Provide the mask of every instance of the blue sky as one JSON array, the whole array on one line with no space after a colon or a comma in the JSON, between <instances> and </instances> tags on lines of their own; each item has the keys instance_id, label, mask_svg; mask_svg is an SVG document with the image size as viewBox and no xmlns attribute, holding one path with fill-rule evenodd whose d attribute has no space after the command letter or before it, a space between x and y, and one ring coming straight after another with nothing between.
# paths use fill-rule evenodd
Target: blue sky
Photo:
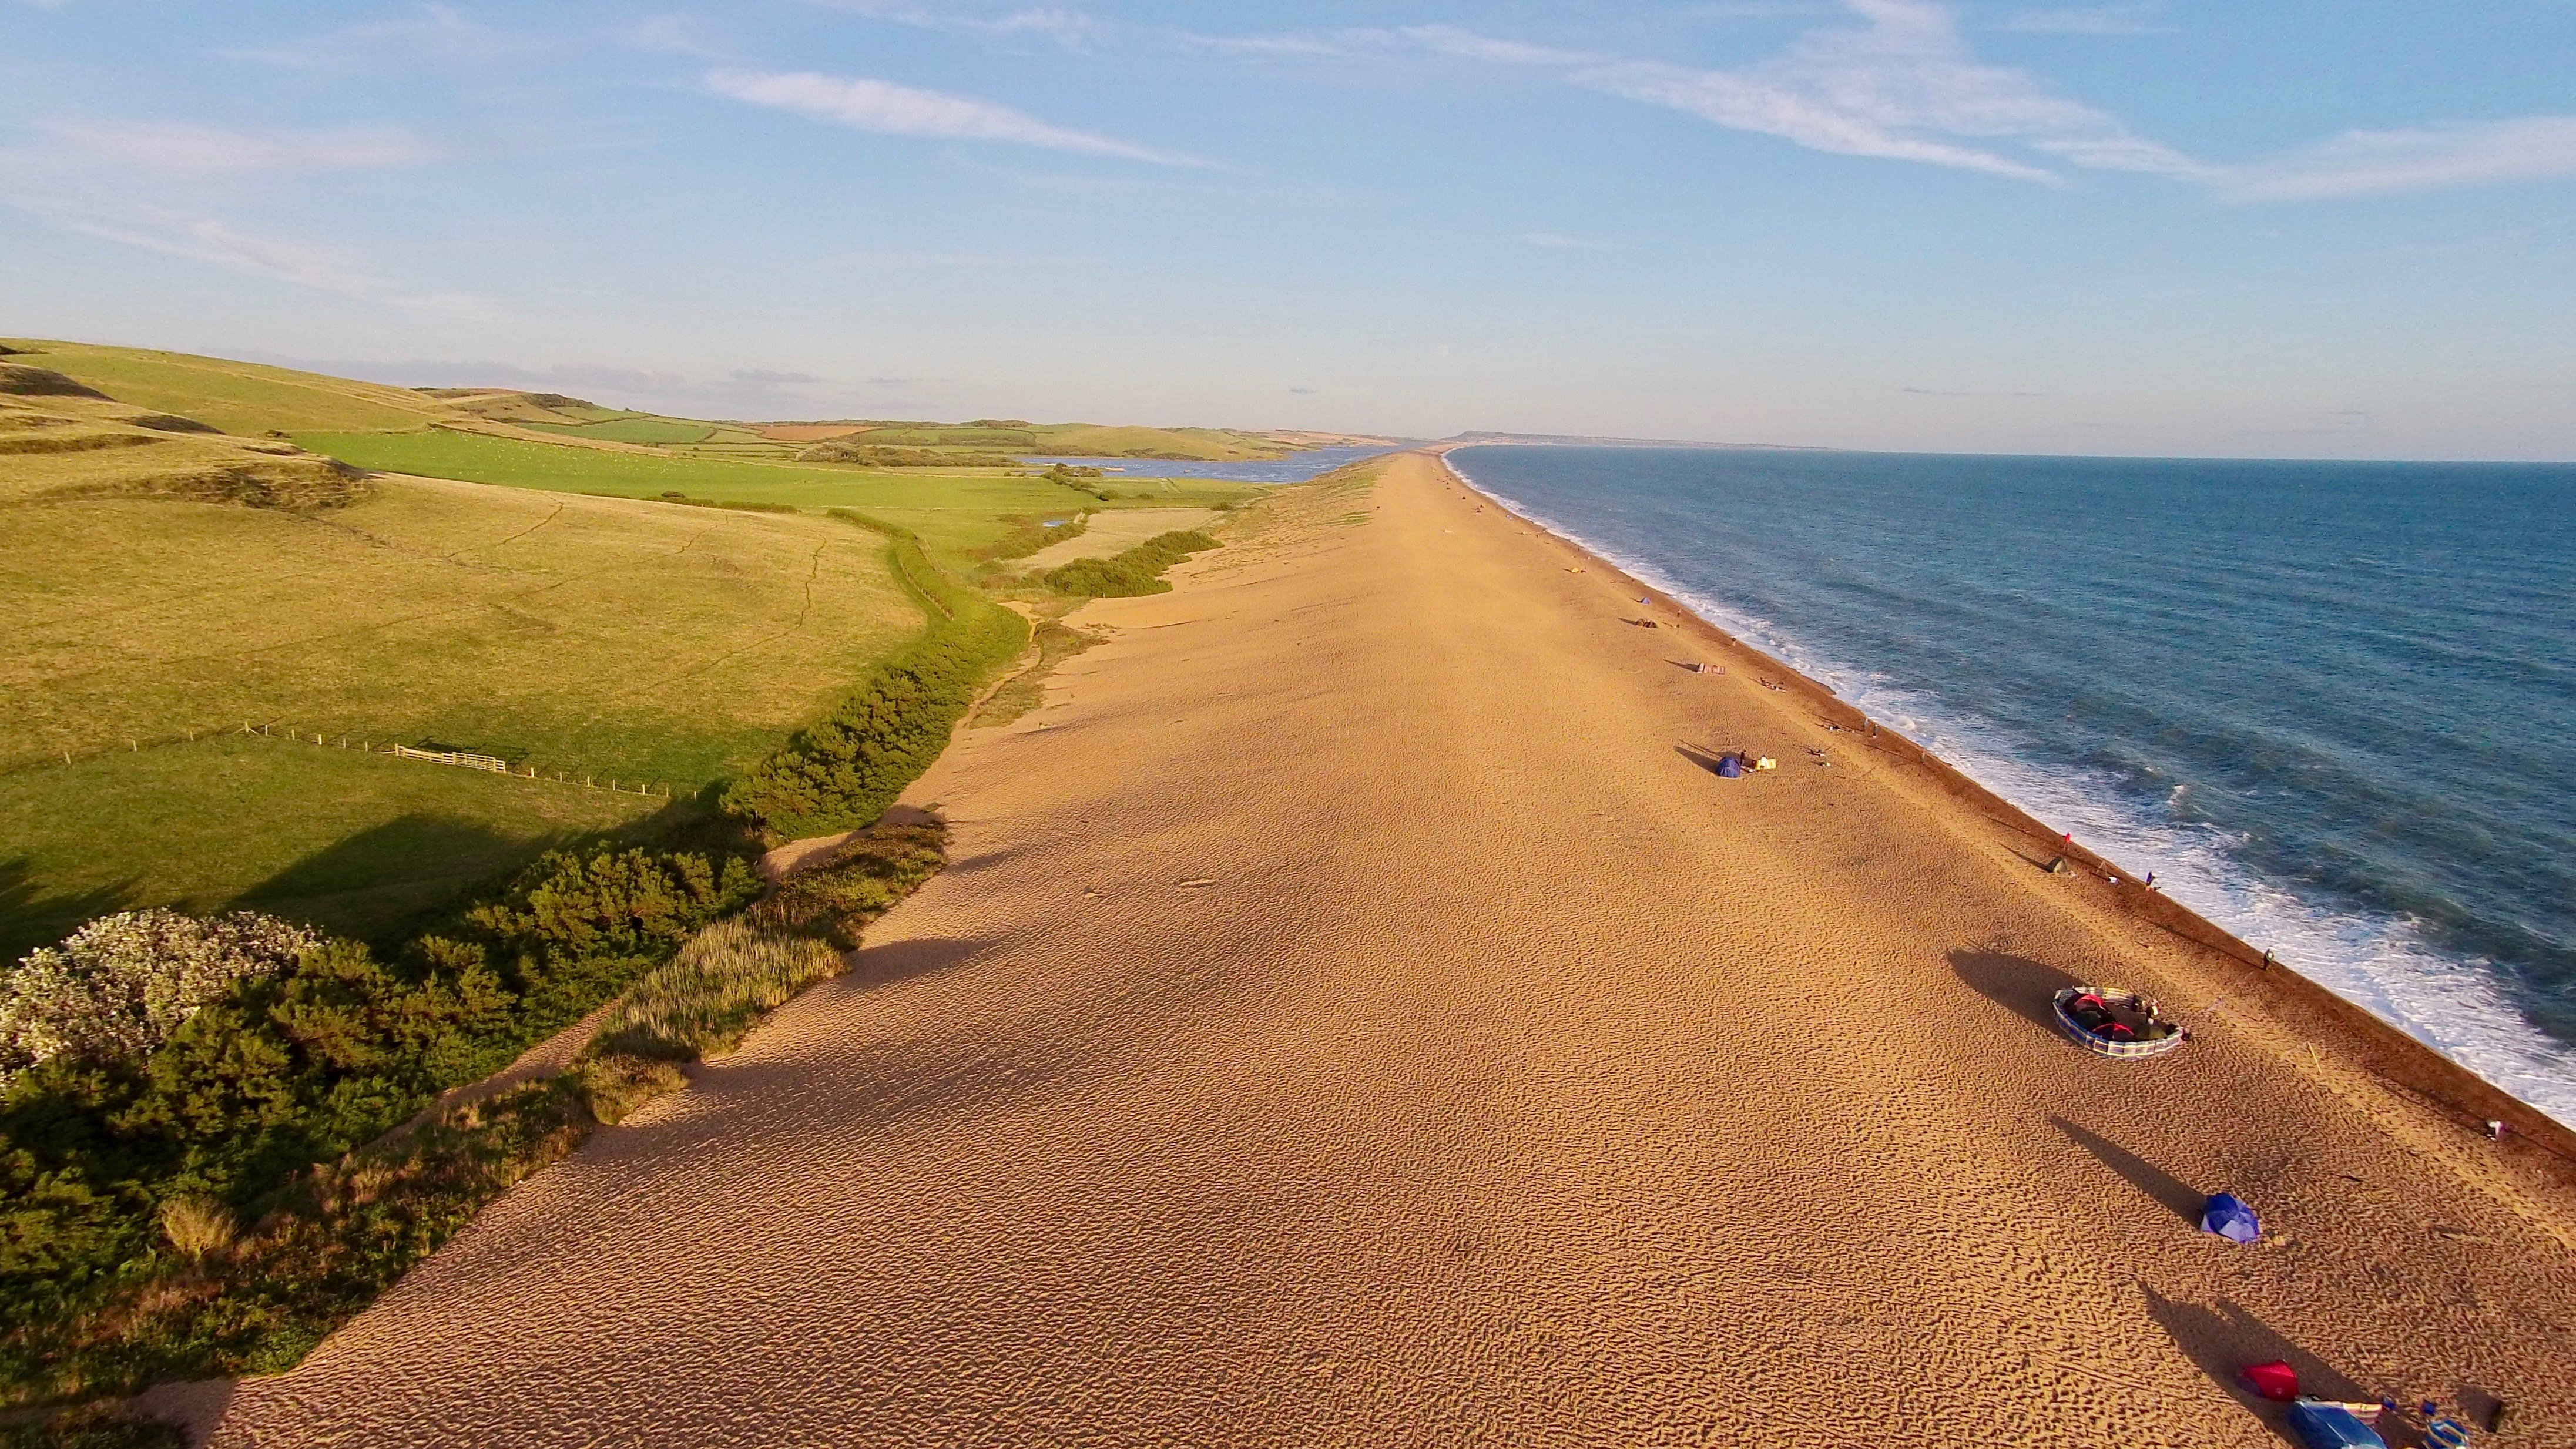
<instances>
[{"instance_id":1,"label":"blue sky","mask_svg":"<svg viewBox=\"0 0 2576 1449\"><path fill-rule=\"evenodd\" d=\"M410 384L509 382L700 415L1085 419L1445 433L1475 428L1956 451L2576 459L2576 0L1953 3L979 5L930 0L527 5L0 0L0 329L309 363Z\"/></svg>"}]
</instances>

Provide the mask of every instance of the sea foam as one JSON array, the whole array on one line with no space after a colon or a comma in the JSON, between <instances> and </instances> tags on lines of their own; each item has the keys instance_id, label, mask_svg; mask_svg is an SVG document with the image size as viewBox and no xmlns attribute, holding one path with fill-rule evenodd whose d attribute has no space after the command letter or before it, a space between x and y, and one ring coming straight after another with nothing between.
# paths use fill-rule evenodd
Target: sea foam
<instances>
[{"instance_id":1,"label":"sea foam","mask_svg":"<svg viewBox=\"0 0 2576 1449\"><path fill-rule=\"evenodd\" d=\"M2159 889L2236 935L2560 1121L2576 1124L2576 1049L2540 1028L2500 988L2500 964L2489 957L2445 951L2430 940L2424 921L2409 915L2368 910L2248 866L2242 834L2178 815L2195 782L2176 779L2148 801L2104 769L2042 763L2017 732L1945 700L1937 680L1903 684L1893 672L1835 657L1812 645L1798 626L1683 581L1651 547L1608 539L1574 499L1543 505L1474 471L1474 460L1451 455L1452 470L1509 510L1590 550L1685 605L1696 615L1833 689L1840 698L1922 744L1994 793L2141 877L2152 870ZM2189 1006L2206 1018L2228 1010L2224 994Z\"/></svg>"}]
</instances>

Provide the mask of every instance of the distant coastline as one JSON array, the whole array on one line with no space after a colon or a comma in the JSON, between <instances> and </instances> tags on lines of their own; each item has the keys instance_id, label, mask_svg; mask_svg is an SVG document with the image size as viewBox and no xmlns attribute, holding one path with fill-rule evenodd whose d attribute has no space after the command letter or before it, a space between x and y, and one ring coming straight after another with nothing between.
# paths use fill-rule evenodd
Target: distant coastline
<instances>
[{"instance_id":1,"label":"distant coastline","mask_svg":"<svg viewBox=\"0 0 2576 1449\"><path fill-rule=\"evenodd\" d=\"M1603 436L1539 434L1475 431L1455 435L1434 445L1442 448L1494 444L1537 446L1566 446L1769 451L1835 451L1822 445L1800 445L1765 443L1738 443L1667 439L1643 439Z\"/></svg>"}]
</instances>

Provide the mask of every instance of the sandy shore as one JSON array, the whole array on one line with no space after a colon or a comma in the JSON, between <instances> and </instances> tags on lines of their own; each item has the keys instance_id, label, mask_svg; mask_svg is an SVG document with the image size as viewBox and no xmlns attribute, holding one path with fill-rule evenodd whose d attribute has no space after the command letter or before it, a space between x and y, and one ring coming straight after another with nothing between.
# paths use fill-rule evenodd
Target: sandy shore
<instances>
[{"instance_id":1,"label":"sandy shore","mask_svg":"<svg viewBox=\"0 0 2576 1449\"><path fill-rule=\"evenodd\" d=\"M2506 1445L2567 1444L2576 1418L2576 1218L2567 1195L2256 1004L2210 1007L2229 985L2209 955L2036 868L2019 836L1822 722L1739 657L1718 677L1676 666L1712 654L1597 568L1408 455L1371 490L1287 494L1258 537L1185 566L1174 594L1093 604L1080 618L1114 637L1070 663L1039 713L961 741L911 795L954 821L956 864L875 928L862 971L806 994L697 1083L518 1189L293 1374L239 1386L214 1438L221 1445L1344 1444L2275 1445L2271 1424L2227 1384L2238 1364L2285 1355L2324 1394L2510 1400ZM2176 1057L2119 1065L2080 1053L2046 1024L2048 992L2077 977L2160 993L2200 1034ZM2193 1231L2199 1195L2225 1187L2264 1210L2271 1240L2237 1249ZM1721 781L1692 752L1743 745L1781 760L1777 773Z\"/></svg>"}]
</instances>

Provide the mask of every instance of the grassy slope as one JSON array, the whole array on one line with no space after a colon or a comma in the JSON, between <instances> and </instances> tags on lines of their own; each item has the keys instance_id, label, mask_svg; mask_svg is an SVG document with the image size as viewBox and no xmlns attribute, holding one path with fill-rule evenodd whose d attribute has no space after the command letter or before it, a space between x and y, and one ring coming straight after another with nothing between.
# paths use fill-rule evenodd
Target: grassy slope
<instances>
[{"instance_id":1,"label":"grassy slope","mask_svg":"<svg viewBox=\"0 0 2576 1449\"><path fill-rule=\"evenodd\" d=\"M118 446L0 456L0 593L19 627L0 674L0 948L14 952L96 911L139 904L259 902L349 932L381 931L566 837L631 825L657 802L260 739L206 737L252 721L367 740L473 747L546 768L688 789L735 774L826 708L919 625L919 612L886 574L884 540L837 520L629 501L679 491L701 499L854 509L912 530L954 561L1001 541L1026 519L1102 508L1092 496L1006 470L890 471L587 448L431 429L497 420L673 441L708 426L506 393L458 399L214 358L40 341L15 361L65 372L133 406L57 397L13 400L57 436L115 433ZM245 452L284 445L136 429L136 407L189 415L242 435L281 430L366 467L467 481L380 480L353 506L296 511L138 495L248 468L318 495L350 491L314 459ZM1109 505L1212 504L1251 494L1242 484L1119 480L1154 494ZM1180 432L1136 430L1105 443L1172 444ZM1238 435L1209 432L1201 444L1228 448Z\"/></svg>"},{"instance_id":2,"label":"grassy slope","mask_svg":"<svg viewBox=\"0 0 2576 1449\"><path fill-rule=\"evenodd\" d=\"M70 374L126 402L195 417L232 433L402 431L471 418L513 423L574 437L677 447L699 444L785 462L802 443L767 439L746 428L596 407L539 404L522 392L442 389L439 395L276 367L184 354L66 342L0 339L38 354L20 360ZM959 424L876 425L867 440L910 447L988 449L1034 439L1033 454L1053 456L1176 457L1211 462L1284 457L1290 450L1271 436L1229 429L1057 423L998 429Z\"/></svg>"},{"instance_id":3,"label":"grassy slope","mask_svg":"<svg viewBox=\"0 0 2576 1449\"><path fill-rule=\"evenodd\" d=\"M270 430L420 428L456 415L448 405L410 390L254 364L182 354L64 342L10 340L5 344L32 353L12 360L65 373L125 403L191 417L230 433L253 436Z\"/></svg>"},{"instance_id":4,"label":"grassy slope","mask_svg":"<svg viewBox=\"0 0 2576 1449\"><path fill-rule=\"evenodd\" d=\"M0 936L14 944L59 922L74 901L223 903L297 865L352 851L422 859L385 877L465 884L569 831L614 825L644 808L637 798L535 787L428 765L330 753L285 766L271 741L236 741L245 757L195 747L125 749L265 720L304 732L477 748L546 769L693 788L748 767L919 627L920 614L886 572L884 540L831 518L724 511L434 482L384 481L370 500L321 514L117 498L0 509L0 596L20 601L18 646L0 659L0 824L27 900L0 906ZM395 890L321 913L337 929L367 929L422 901L420 892Z\"/></svg>"},{"instance_id":5,"label":"grassy slope","mask_svg":"<svg viewBox=\"0 0 2576 1449\"><path fill-rule=\"evenodd\" d=\"M746 763L918 626L918 614L885 573L883 540L835 520L542 494L446 482L383 480L373 498L324 515L122 499L11 510L0 591L22 600L16 645L0 665L0 768L256 722L409 743L425 737L548 766L696 784Z\"/></svg>"}]
</instances>

